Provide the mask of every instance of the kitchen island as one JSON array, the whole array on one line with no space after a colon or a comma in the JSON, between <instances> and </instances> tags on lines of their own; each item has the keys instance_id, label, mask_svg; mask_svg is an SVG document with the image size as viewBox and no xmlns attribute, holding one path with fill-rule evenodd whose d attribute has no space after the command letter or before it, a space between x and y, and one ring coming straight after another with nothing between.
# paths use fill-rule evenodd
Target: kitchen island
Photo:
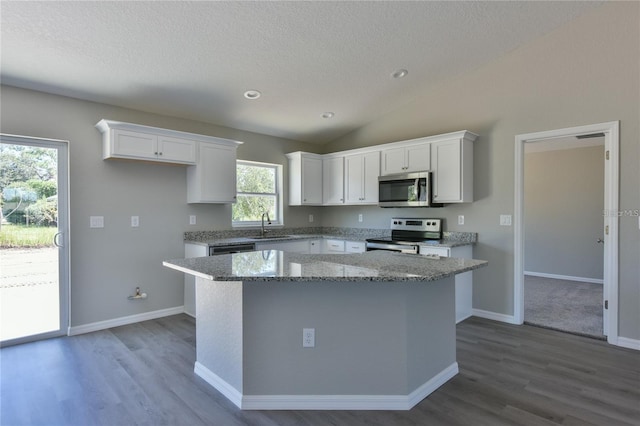
<instances>
[{"instance_id":1,"label":"kitchen island","mask_svg":"<svg viewBox=\"0 0 640 426\"><path fill-rule=\"evenodd\" d=\"M358 254L300 254L270 250L166 261L163 265L196 276L196 373L242 409L409 409L457 373L454 301L454 275L485 266L485 261L449 258L432 259L422 256L375 251ZM314 347L303 347L303 329L313 329L315 335L312 343Z\"/></svg>"}]
</instances>

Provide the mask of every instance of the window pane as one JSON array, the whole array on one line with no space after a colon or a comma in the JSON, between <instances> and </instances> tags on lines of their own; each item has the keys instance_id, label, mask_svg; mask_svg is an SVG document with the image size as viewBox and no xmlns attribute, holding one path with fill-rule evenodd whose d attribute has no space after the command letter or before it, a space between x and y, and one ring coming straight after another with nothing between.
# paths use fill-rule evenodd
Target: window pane
<instances>
[{"instance_id":1,"label":"window pane","mask_svg":"<svg viewBox=\"0 0 640 426\"><path fill-rule=\"evenodd\" d=\"M237 201L234 205L232 211L232 221L261 221L261 217L264 212L268 212L271 219L276 220L276 196L256 196L252 195L238 194Z\"/></svg>"},{"instance_id":2,"label":"window pane","mask_svg":"<svg viewBox=\"0 0 640 426\"><path fill-rule=\"evenodd\" d=\"M237 192L262 193L270 193L272 194L276 192L275 184L276 180L276 170L272 167L263 167L239 164L237 167Z\"/></svg>"}]
</instances>

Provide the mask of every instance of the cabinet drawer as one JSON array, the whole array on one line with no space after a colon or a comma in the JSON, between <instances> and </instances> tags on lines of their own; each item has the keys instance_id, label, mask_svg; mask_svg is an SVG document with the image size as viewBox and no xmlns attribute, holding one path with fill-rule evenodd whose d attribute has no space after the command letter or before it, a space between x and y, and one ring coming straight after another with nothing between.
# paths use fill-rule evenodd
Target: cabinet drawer
<instances>
[{"instance_id":1,"label":"cabinet drawer","mask_svg":"<svg viewBox=\"0 0 640 426\"><path fill-rule=\"evenodd\" d=\"M419 250L419 254L424 255L437 255L443 257L450 257L450 249L445 247L427 247L421 246Z\"/></svg>"},{"instance_id":2,"label":"cabinet drawer","mask_svg":"<svg viewBox=\"0 0 640 426\"><path fill-rule=\"evenodd\" d=\"M366 242L348 241L345 244L346 247L345 250L348 253L362 253L366 251Z\"/></svg>"},{"instance_id":3,"label":"cabinet drawer","mask_svg":"<svg viewBox=\"0 0 640 426\"><path fill-rule=\"evenodd\" d=\"M329 239L325 241L325 247L327 252L344 252L345 250L345 241L339 240L333 240Z\"/></svg>"}]
</instances>

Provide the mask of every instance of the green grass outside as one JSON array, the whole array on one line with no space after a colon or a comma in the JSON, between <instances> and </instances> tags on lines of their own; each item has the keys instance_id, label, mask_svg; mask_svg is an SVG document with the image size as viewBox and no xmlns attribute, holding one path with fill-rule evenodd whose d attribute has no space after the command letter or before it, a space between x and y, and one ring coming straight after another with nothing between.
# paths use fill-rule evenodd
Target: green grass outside
<instances>
[{"instance_id":1,"label":"green grass outside","mask_svg":"<svg viewBox=\"0 0 640 426\"><path fill-rule=\"evenodd\" d=\"M54 235L58 232L56 227L31 226L11 224L3 224L0 228L0 248L26 248L49 247L53 246L53 241Z\"/></svg>"}]
</instances>

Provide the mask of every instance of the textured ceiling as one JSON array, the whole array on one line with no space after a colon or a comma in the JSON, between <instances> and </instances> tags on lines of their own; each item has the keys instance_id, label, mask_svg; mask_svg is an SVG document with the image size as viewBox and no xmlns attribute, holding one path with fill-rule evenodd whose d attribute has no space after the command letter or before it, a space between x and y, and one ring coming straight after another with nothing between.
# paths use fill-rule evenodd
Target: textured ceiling
<instances>
[{"instance_id":1,"label":"textured ceiling","mask_svg":"<svg viewBox=\"0 0 640 426\"><path fill-rule=\"evenodd\" d=\"M594 2L404 2L387 1L333 2L318 1L302 2L61 2L0 2L1 23L0 76L3 84L11 85L288 138L312 142L329 142L404 104L431 87L460 74L479 67L556 28L601 4ZM263 97L249 102L242 94L249 89L261 90ZM391 72L405 67L410 73L402 79L391 79ZM336 113L330 120L320 117L326 110Z\"/></svg>"}]
</instances>

